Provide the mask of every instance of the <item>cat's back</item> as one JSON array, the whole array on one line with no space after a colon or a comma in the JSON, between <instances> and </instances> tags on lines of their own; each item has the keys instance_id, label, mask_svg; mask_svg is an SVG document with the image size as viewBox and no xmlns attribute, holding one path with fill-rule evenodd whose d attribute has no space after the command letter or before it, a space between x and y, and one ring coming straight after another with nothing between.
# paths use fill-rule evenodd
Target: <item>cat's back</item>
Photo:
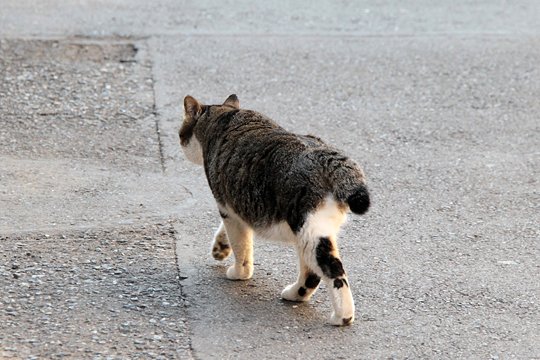
<instances>
[{"instance_id":1,"label":"cat's back","mask_svg":"<svg viewBox=\"0 0 540 360\"><path fill-rule=\"evenodd\" d=\"M235 172L240 167L249 167L252 172L256 166L270 167L277 165L285 166L286 162L298 157L310 147L325 145L320 139L298 135L286 130L264 114L251 110L238 109L226 112L216 117L207 134L209 140L206 149L208 165L222 167L218 164L226 162L227 166L219 170L227 172Z\"/></svg>"},{"instance_id":2,"label":"cat's back","mask_svg":"<svg viewBox=\"0 0 540 360\"><path fill-rule=\"evenodd\" d=\"M236 211L254 222L266 218L283 218L287 216L289 205L297 201L304 212L316 206L330 193L337 194L336 190L341 186L349 192L350 184L357 184L363 175L357 166L339 151L329 146L317 137L309 135L300 135L287 131L265 115L251 110L233 110L216 118L212 150L207 153L206 165L208 180L215 196L219 202L232 205Z\"/></svg>"},{"instance_id":3,"label":"cat's back","mask_svg":"<svg viewBox=\"0 0 540 360\"><path fill-rule=\"evenodd\" d=\"M298 155L303 152L308 152L314 149L330 148L320 138L310 135L301 135L288 131L279 125L270 118L263 114L256 111L240 109L241 110L233 110L223 114L216 119L216 131L214 137L223 139L219 143L220 147L215 150L222 151L226 149L224 147L230 146L232 151L246 153L252 156L265 154L255 154L259 151L264 150L268 152L281 150L282 155L287 152Z\"/></svg>"}]
</instances>

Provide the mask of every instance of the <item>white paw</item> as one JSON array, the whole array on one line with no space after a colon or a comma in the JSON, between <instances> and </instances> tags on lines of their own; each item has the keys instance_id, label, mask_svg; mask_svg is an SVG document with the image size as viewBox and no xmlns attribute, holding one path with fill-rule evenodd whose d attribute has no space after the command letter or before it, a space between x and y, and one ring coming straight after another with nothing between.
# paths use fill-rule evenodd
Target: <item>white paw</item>
<instances>
[{"instance_id":1,"label":"white paw","mask_svg":"<svg viewBox=\"0 0 540 360\"><path fill-rule=\"evenodd\" d=\"M247 280L251 278L253 273L253 267L249 268L249 266L242 266L236 267L238 266L234 265L230 267L229 267L226 274L227 278L231 280Z\"/></svg>"},{"instance_id":2,"label":"white paw","mask_svg":"<svg viewBox=\"0 0 540 360\"><path fill-rule=\"evenodd\" d=\"M289 301L297 301L295 302L304 301L308 301L310 296L306 296L306 291L307 289L302 287L298 287L295 282L295 284L291 284L286 287L282 292L281 295L282 298ZM299 290L303 291L299 289L304 289L303 294L305 295L300 295Z\"/></svg>"},{"instance_id":3,"label":"white paw","mask_svg":"<svg viewBox=\"0 0 540 360\"><path fill-rule=\"evenodd\" d=\"M333 312L330 318L329 322L331 325L338 326L344 326L351 325L354 321L354 313L350 315L338 315L334 312Z\"/></svg>"}]
</instances>

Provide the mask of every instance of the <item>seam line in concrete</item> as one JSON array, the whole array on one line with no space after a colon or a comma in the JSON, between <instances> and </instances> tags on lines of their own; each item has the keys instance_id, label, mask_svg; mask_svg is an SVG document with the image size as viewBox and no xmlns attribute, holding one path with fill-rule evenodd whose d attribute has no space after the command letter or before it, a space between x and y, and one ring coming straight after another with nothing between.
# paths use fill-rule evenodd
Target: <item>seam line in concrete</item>
<instances>
[{"instance_id":1,"label":"seam line in concrete","mask_svg":"<svg viewBox=\"0 0 540 360\"><path fill-rule=\"evenodd\" d=\"M152 114L154 118L155 128L157 138L159 155L161 169L163 174L166 172L165 159L164 160L163 140L161 134L160 124L159 117L159 113L157 108L156 95L156 79L154 73L154 65L153 60L151 55L149 53L148 59L150 70L151 81L152 91ZM145 42L146 47L146 51L149 51L149 46L148 42Z\"/></svg>"},{"instance_id":2,"label":"seam line in concrete","mask_svg":"<svg viewBox=\"0 0 540 360\"><path fill-rule=\"evenodd\" d=\"M13 41L17 40L22 41L70 41L85 44L100 44L104 43L113 45L120 44L128 44L136 42L148 40L151 36L125 36L121 35L99 36L82 35L72 34L29 35L17 35L1 34L0 32L0 40L6 40Z\"/></svg>"},{"instance_id":3,"label":"seam line in concrete","mask_svg":"<svg viewBox=\"0 0 540 360\"><path fill-rule=\"evenodd\" d=\"M181 280L186 278L181 274L178 253L178 243L180 242L179 238L178 233L174 225L174 220L170 219L169 223L172 230L171 234L172 234L173 245L177 278L178 280L178 284L180 288L180 292L182 299L186 299L186 295L184 291L184 287L181 282ZM191 328L189 322L189 316L186 317L185 325L188 333L188 338L189 354L193 360L197 359L195 356L193 347L192 338ZM186 314L187 315L187 310L185 310Z\"/></svg>"},{"instance_id":4,"label":"seam line in concrete","mask_svg":"<svg viewBox=\"0 0 540 360\"><path fill-rule=\"evenodd\" d=\"M148 40L153 37L155 38L164 37L178 37L239 38L334 38L350 39L371 38L437 38L441 37L468 38L496 38L503 39L524 38L535 39L540 37L540 33L493 33L489 32L477 33L468 32L458 33L449 32L433 33L403 33L399 34L383 33L345 33L341 34L323 33L291 33L287 34L273 33L228 33L230 34L218 33L165 32L144 36L122 36L118 35L102 36L63 35L58 34L44 35L34 35L12 36L8 34L0 34L0 38L4 40L29 40L44 41L48 40L67 41L71 41L85 43L102 43L117 44Z\"/></svg>"},{"instance_id":5,"label":"seam line in concrete","mask_svg":"<svg viewBox=\"0 0 540 360\"><path fill-rule=\"evenodd\" d=\"M319 33L292 33L288 34L272 33L261 33L257 34L243 33L231 33L227 34L221 33L201 33L179 32L173 32L169 33L156 33L153 37L190 37L213 38L307 38L323 38L358 39L383 38L390 39L395 38L399 39L406 38L472 38L470 39L483 38L512 39L517 38L521 39L526 38L534 39L540 37L540 33L488 33L471 33L467 32L459 33L427 33L423 34L407 33L396 34L386 33L347 33L341 34Z\"/></svg>"},{"instance_id":6,"label":"seam line in concrete","mask_svg":"<svg viewBox=\"0 0 540 360\"><path fill-rule=\"evenodd\" d=\"M163 150L163 144L160 130L159 121L158 117L157 112L154 112L155 126L157 137L159 154L160 162L162 173L165 173L166 169L165 168L165 164ZM153 108L155 109L155 104L154 102Z\"/></svg>"}]
</instances>

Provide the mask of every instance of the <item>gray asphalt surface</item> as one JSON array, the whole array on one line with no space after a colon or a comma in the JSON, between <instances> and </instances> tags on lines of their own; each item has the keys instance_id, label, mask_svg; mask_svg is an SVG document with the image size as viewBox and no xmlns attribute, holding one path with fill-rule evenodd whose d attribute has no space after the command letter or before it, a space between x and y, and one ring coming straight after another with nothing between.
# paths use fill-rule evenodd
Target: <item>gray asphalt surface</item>
<instances>
[{"instance_id":1,"label":"gray asphalt surface","mask_svg":"<svg viewBox=\"0 0 540 360\"><path fill-rule=\"evenodd\" d=\"M0 9L0 359L62 358L117 359L131 358L260 359L301 358L423 358L540 359L539 185L540 171L540 4L532 0L513 4L461 1L443 4L431 2L311 2L309 8L285 3L136 1L39 2L7 0ZM220 220L201 169L187 162L180 152L177 136L183 97L188 93L205 102L221 102L231 93L238 94L242 106L264 112L292 131L315 134L339 147L363 165L369 180L374 205L365 217L350 216L339 240L357 306L357 322L349 328L335 328L325 324L331 305L323 287L307 305L280 301L281 289L296 278L296 259L292 249L256 241L254 279L243 283L225 280L226 263L215 262L209 254L210 240Z\"/></svg>"}]
</instances>

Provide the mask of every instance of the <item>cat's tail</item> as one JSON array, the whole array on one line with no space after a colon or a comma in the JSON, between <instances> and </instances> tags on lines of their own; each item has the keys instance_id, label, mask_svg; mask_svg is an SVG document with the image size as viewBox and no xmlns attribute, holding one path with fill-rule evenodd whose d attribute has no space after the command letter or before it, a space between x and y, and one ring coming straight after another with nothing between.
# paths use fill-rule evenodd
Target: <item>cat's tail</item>
<instances>
[{"instance_id":1,"label":"cat's tail","mask_svg":"<svg viewBox=\"0 0 540 360\"><path fill-rule=\"evenodd\" d=\"M326 155L324 170L326 172L331 191L338 202L347 204L352 212L356 214L362 214L366 213L370 205L370 198L364 174L361 168L352 160L340 155L336 152Z\"/></svg>"},{"instance_id":2,"label":"cat's tail","mask_svg":"<svg viewBox=\"0 0 540 360\"><path fill-rule=\"evenodd\" d=\"M365 184L359 184L347 198L346 201L349 206L351 211L356 214L362 214L366 213L370 205L370 199L368 190Z\"/></svg>"}]
</instances>

